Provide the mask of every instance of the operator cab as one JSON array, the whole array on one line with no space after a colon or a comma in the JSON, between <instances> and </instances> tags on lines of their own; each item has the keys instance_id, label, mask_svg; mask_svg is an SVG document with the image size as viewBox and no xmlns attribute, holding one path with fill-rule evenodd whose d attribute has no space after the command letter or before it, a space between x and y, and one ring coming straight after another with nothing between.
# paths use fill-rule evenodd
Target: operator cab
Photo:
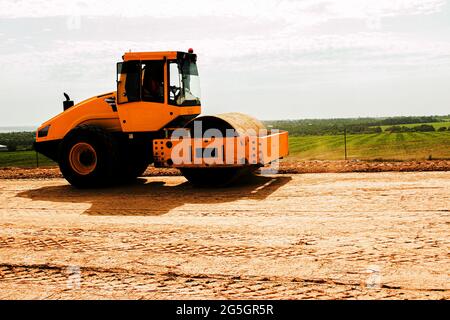
<instances>
[{"instance_id":1,"label":"operator cab","mask_svg":"<svg viewBox=\"0 0 450 320\"><path fill-rule=\"evenodd\" d=\"M117 100L118 104L143 101L142 102L164 103L174 106L200 106L200 84L198 71L196 62L197 56L190 50L189 54L184 52L127 53L123 56L124 62L117 63Z\"/></svg>"}]
</instances>

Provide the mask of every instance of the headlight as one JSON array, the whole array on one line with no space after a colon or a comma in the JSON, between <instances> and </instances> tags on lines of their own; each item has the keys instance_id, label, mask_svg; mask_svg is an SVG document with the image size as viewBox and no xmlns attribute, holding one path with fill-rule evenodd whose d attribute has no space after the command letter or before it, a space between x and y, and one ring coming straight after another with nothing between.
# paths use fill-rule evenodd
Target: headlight
<instances>
[{"instance_id":1,"label":"headlight","mask_svg":"<svg viewBox=\"0 0 450 320\"><path fill-rule=\"evenodd\" d=\"M48 130L49 132L50 125L47 125L47 126L43 128L38 131L38 138L42 138L47 136L48 134Z\"/></svg>"}]
</instances>

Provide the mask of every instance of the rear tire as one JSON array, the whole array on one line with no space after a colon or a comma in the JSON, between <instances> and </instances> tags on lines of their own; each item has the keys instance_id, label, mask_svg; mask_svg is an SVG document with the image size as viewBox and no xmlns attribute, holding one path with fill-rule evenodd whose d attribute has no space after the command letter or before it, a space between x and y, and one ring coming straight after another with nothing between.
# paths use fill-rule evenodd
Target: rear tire
<instances>
[{"instance_id":1,"label":"rear tire","mask_svg":"<svg viewBox=\"0 0 450 320\"><path fill-rule=\"evenodd\" d=\"M149 165L149 164L153 162L152 149L152 144L151 140L146 141L122 141L120 152L121 161L120 168L120 177L123 182L130 182L134 180L138 177L143 175Z\"/></svg>"},{"instance_id":2,"label":"rear tire","mask_svg":"<svg viewBox=\"0 0 450 320\"><path fill-rule=\"evenodd\" d=\"M113 183L119 161L117 143L109 133L98 127L90 125L80 125L71 130L64 138L60 146L59 155L59 167L65 179L74 186L80 188L85 188L103 186Z\"/></svg>"},{"instance_id":3,"label":"rear tire","mask_svg":"<svg viewBox=\"0 0 450 320\"><path fill-rule=\"evenodd\" d=\"M248 166L243 168L184 168L180 169L182 174L189 182L198 187L226 187L238 182L239 180L249 176L253 171Z\"/></svg>"}]
</instances>

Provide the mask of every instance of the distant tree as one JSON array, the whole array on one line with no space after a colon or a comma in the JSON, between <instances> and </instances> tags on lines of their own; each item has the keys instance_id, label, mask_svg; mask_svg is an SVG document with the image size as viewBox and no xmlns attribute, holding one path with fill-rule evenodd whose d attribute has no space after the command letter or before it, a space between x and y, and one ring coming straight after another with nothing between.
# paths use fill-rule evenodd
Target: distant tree
<instances>
[{"instance_id":1,"label":"distant tree","mask_svg":"<svg viewBox=\"0 0 450 320\"><path fill-rule=\"evenodd\" d=\"M371 128L373 129L373 133L382 133L383 130L382 129L379 125L378 127Z\"/></svg>"},{"instance_id":2,"label":"distant tree","mask_svg":"<svg viewBox=\"0 0 450 320\"><path fill-rule=\"evenodd\" d=\"M385 131L393 133L397 133L402 132L404 131L403 127L399 126L390 126L392 127L387 127L385 130Z\"/></svg>"},{"instance_id":3,"label":"distant tree","mask_svg":"<svg viewBox=\"0 0 450 320\"><path fill-rule=\"evenodd\" d=\"M437 130L440 132L446 131L448 129L445 127L441 127ZM450 127L449 128L450 130Z\"/></svg>"},{"instance_id":4,"label":"distant tree","mask_svg":"<svg viewBox=\"0 0 450 320\"><path fill-rule=\"evenodd\" d=\"M17 143L13 141L9 141L7 145L8 151L16 151L17 149Z\"/></svg>"},{"instance_id":5,"label":"distant tree","mask_svg":"<svg viewBox=\"0 0 450 320\"><path fill-rule=\"evenodd\" d=\"M9 133L0 133L0 144L7 145L10 151L12 147L15 150L19 149L24 150L30 150L35 140L35 132L11 132Z\"/></svg>"},{"instance_id":6,"label":"distant tree","mask_svg":"<svg viewBox=\"0 0 450 320\"><path fill-rule=\"evenodd\" d=\"M413 127L414 131L419 132L431 132L436 131L434 127L435 126L425 124L421 124L423 125Z\"/></svg>"}]
</instances>

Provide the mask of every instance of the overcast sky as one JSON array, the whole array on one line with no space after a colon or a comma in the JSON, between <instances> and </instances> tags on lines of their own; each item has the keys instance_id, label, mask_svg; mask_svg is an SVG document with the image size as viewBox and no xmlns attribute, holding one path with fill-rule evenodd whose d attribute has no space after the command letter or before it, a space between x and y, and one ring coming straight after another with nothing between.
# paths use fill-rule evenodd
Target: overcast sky
<instances>
[{"instance_id":1,"label":"overcast sky","mask_svg":"<svg viewBox=\"0 0 450 320\"><path fill-rule=\"evenodd\" d=\"M68 92L76 102L94 95L115 90L115 65L125 51L141 51L186 50L192 46L198 55L199 70L201 77L203 112L209 114L236 111L251 114L261 119L280 119L450 114L450 4L444 0L311 0L289 1L278 0L176 1L128 1L0 0L0 126L37 125L62 110L63 92Z\"/></svg>"}]
</instances>

